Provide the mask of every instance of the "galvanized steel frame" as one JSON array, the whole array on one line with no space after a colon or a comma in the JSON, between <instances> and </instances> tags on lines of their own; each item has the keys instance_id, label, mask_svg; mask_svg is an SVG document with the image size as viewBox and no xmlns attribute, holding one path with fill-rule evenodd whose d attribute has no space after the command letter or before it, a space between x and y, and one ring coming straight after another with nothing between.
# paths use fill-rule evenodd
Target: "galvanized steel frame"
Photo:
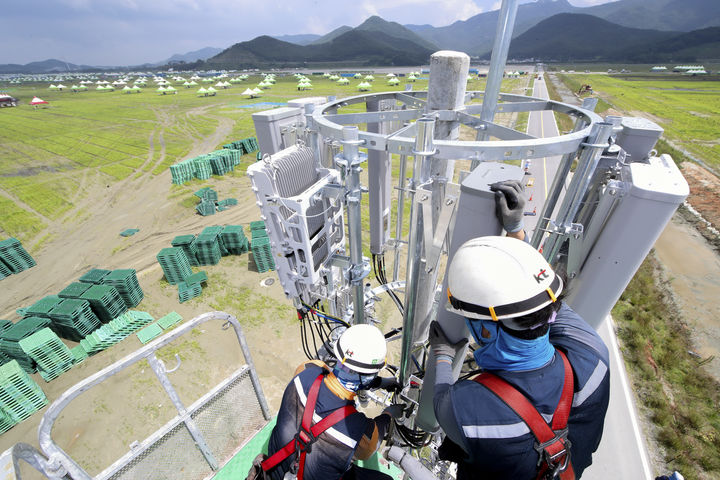
<instances>
[{"instance_id":1,"label":"galvanized steel frame","mask_svg":"<svg viewBox=\"0 0 720 480\"><path fill-rule=\"evenodd\" d=\"M52 403L42 418L38 431L39 445L44 454L48 456L47 468L51 471L59 472L57 476L49 478L61 478L66 474L73 479L90 480L91 476L54 442L51 435L53 426L63 409L77 396L141 360L153 358L156 351L203 323L212 320L224 320L225 324L233 327L246 363L254 390L263 415L267 421L272 417L263 392L242 327L234 316L220 311L202 314L183 324L147 345L85 379L68 390ZM191 415L187 411L176 418L184 422L186 418L179 418ZM192 413L194 407L198 405L197 401L190 410ZM163 388L167 390L168 385L163 384Z\"/></svg>"},{"instance_id":2,"label":"galvanized steel frame","mask_svg":"<svg viewBox=\"0 0 720 480\"><path fill-rule=\"evenodd\" d=\"M537 138L473 116L481 113L483 104L471 104L458 111L446 110L425 111L425 100L427 92L387 92L374 94L365 94L327 103L316 108L312 114L313 126L324 138L342 141L342 130L344 125L395 121L407 122L428 116L441 121L455 121L501 139L497 141L464 141L436 140L434 157L441 159L468 159L480 161L503 161L517 159L529 159L560 155L576 152L589 135L592 125L603 119L592 111L560 102L513 94L500 94L496 113L551 111L575 117L584 127L579 130L555 137ZM382 150L401 155L411 155L415 145L416 123L410 123L407 127L387 135L359 131L358 137L363 148ZM334 113L340 108L359 103L380 100L394 100L412 108L394 111L357 113ZM484 92L467 92L466 102L476 98L484 97Z\"/></svg>"}]
</instances>

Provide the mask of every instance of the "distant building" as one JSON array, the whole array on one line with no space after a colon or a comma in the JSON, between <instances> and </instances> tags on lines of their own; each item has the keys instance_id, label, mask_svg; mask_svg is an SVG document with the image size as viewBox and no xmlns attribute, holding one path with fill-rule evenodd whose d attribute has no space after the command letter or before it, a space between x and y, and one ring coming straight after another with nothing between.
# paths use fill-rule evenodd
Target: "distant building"
<instances>
[{"instance_id":1,"label":"distant building","mask_svg":"<svg viewBox=\"0 0 720 480\"><path fill-rule=\"evenodd\" d=\"M667 67L663 66L653 66L650 71L653 72L659 73L661 72L665 72L667 71Z\"/></svg>"},{"instance_id":2,"label":"distant building","mask_svg":"<svg viewBox=\"0 0 720 480\"><path fill-rule=\"evenodd\" d=\"M18 99L6 94L0 94L0 107L13 107L17 106L18 100Z\"/></svg>"},{"instance_id":3,"label":"distant building","mask_svg":"<svg viewBox=\"0 0 720 480\"><path fill-rule=\"evenodd\" d=\"M693 76L698 75L706 75L708 72L703 69L691 69L693 70L688 70L682 73L685 75L689 75Z\"/></svg>"},{"instance_id":4,"label":"distant building","mask_svg":"<svg viewBox=\"0 0 720 480\"><path fill-rule=\"evenodd\" d=\"M678 65L673 68L674 73L675 72L687 72L693 70L704 70L704 66L702 65Z\"/></svg>"}]
</instances>

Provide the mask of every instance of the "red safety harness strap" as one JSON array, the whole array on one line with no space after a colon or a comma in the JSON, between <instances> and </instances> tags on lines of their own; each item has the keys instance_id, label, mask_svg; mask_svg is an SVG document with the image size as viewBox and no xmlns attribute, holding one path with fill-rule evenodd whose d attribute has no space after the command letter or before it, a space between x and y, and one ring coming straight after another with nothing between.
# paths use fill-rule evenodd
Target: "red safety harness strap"
<instances>
[{"instance_id":1,"label":"red safety harness strap","mask_svg":"<svg viewBox=\"0 0 720 480\"><path fill-rule=\"evenodd\" d=\"M564 382L560 400L553 416L552 427L546 423L544 419L537 410L524 395L500 377L490 373L483 373L473 380L483 385L491 391L519 415L531 430L537 441L535 447L540 456L539 463L540 469L537 479L546 478L549 472L550 478L557 476L563 480L570 480L575 478L570 459L570 443L567 437L567 424L573 399L574 381L571 365L564 353L558 350L564 364Z\"/></svg>"},{"instance_id":2,"label":"red safety harness strap","mask_svg":"<svg viewBox=\"0 0 720 480\"><path fill-rule=\"evenodd\" d=\"M303 480L304 467L306 454L310 452L312 445L323 432L356 411L353 406L347 405L337 409L312 426L312 420L319 391L326 372L322 372L314 381L309 391L300 428L296 436L283 447L261 464L263 470L267 472L296 452L300 452L297 479Z\"/></svg>"}]
</instances>

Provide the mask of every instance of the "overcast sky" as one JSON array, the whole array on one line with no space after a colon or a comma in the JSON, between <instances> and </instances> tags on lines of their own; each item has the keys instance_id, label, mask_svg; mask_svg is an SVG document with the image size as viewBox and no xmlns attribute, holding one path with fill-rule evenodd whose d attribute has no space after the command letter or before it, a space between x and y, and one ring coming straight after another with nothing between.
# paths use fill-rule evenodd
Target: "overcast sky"
<instances>
[{"instance_id":1,"label":"overcast sky","mask_svg":"<svg viewBox=\"0 0 720 480\"><path fill-rule=\"evenodd\" d=\"M101 65L133 65L163 61L176 53L185 53L208 46L221 48L265 34L274 35L312 33L322 35L342 25L356 26L373 14L403 24L430 24L434 26L444 26L458 20L464 20L474 15L499 8L500 0L5 0L0 8L0 64L11 63L21 64L53 58L76 64ZM574 6L587 6L607 2L611 0L569 0Z\"/></svg>"}]
</instances>

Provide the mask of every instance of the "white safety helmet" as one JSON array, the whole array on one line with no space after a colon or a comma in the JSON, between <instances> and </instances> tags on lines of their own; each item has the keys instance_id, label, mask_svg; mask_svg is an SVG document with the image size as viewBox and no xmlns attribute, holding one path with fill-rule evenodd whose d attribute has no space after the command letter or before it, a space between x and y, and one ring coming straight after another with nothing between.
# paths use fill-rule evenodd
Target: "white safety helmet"
<instances>
[{"instance_id":1,"label":"white safety helmet","mask_svg":"<svg viewBox=\"0 0 720 480\"><path fill-rule=\"evenodd\" d=\"M377 327L367 324L358 324L350 327L341 335L333 347L334 353L339 362L346 367L361 374L376 374L385 366L387 349L385 337Z\"/></svg>"},{"instance_id":2,"label":"white safety helmet","mask_svg":"<svg viewBox=\"0 0 720 480\"><path fill-rule=\"evenodd\" d=\"M555 273L542 255L526 242L511 237L487 236L472 239L464 243L455 253L448 272L448 304L446 309L469 319L489 319L502 322L506 327L517 330L526 329L511 319L532 313L556 301L563 289L563 282Z\"/></svg>"}]
</instances>

